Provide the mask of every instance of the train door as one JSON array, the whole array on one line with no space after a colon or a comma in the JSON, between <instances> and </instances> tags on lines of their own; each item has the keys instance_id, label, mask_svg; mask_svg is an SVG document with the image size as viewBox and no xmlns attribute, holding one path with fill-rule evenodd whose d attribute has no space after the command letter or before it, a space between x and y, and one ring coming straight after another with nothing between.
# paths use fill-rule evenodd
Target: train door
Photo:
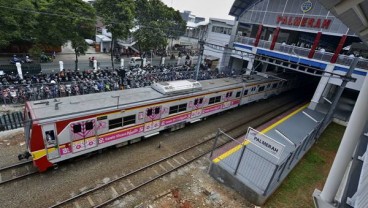
<instances>
[{"instance_id":1,"label":"train door","mask_svg":"<svg viewBox=\"0 0 368 208\"><path fill-rule=\"evenodd\" d=\"M72 146L72 152L74 153L88 149L92 148L97 146L97 137L96 139L97 124L96 119L87 119L89 120L77 121L79 122L74 122L69 125L70 129L71 137L70 135Z\"/></svg>"},{"instance_id":2,"label":"train door","mask_svg":"<svg viewBox=\"0 0 368 208\"><path fill-rule=\"evenodd\" d=\"M42 125L43 138L44 140L46 152L48 159L51 160L59 157L58 144L57 134L56 130L55 125L53 122L52 124L48 124Z\"/></svg>"},{"instance_id":3,"label":"train door","mask_svg":"<svg viewBox=\"0 0 368 208\"><path fill-rule=\"evenodd\" d=\"M160 123L162 111L162 106L156 106L152 107L152 106L147 108L144 114L144 123L145 121L144 127L144 131L146 132L154 130L160 128Z\"/></svg>"}]
</instances>

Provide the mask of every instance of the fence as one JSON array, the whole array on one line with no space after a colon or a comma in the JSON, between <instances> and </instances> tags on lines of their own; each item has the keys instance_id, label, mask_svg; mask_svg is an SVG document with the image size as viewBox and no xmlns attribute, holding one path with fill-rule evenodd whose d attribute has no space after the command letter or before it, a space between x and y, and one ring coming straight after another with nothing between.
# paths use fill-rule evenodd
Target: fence
<instances>
[{"instance_id":1,"label":"fence","mask_svg":"<svg viewBox=\"0 0 368 208\"><path fill-rule=\"evenodd\" d=\"M0 115L0 131L4 131L18 128L23 127L23 123L24 119L23 114L22 112L10 112L12 113L8 113Z\"/></svg>"}]
</instances>

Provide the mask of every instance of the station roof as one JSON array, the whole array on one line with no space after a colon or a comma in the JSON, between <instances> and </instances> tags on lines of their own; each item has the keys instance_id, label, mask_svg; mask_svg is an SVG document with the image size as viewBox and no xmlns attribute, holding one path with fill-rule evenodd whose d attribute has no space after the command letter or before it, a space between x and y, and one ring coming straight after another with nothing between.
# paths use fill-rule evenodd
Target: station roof
<instances>
[{"instance_id":1,"label":"station roof","mask_svg":"<svg viewBox=\"0 0 368 208\"><path fill-rule=\"evenodd\" d=\"M231 8L230 9L229 15L233 16L238 17L247 9L255 3L260 1L262 0L235 0Z\"/></svg>"},{"instance_id":2,"label":"station roof","mask_svg":"<svg viewBox=\"0 0 368 208\"><path fill-rule=\"evenodd\" d=\"M319 0L320 3L328 10L338 18L346 25L352 30L364 41L368 41L368 1L358 0Z\"/></svg>"}]
</instances>

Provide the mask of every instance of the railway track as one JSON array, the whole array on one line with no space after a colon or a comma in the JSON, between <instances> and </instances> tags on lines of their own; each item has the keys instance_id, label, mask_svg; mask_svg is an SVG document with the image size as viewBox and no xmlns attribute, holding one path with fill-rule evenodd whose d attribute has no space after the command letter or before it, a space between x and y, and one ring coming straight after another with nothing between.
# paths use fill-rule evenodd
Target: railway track
<instances>
[{"instance_id":1,"label":"railway track","mask_svg":"<svg viewBox=\"0 0 368 208\"><path fill-rule=\"evenodd\" d=\"M103 207L112 203L122 197L127 195L156 180L191 163L209 153L213 149L215 136L214 136L196 144L179 151L169 156L147 165L124 175L122 175L101 185L91 188L79 194L59 202L51 207L68 207L72 206L79 207ZM224 129L225 132L235 138L245 134L248 125L251 122L253 126L258 126L269 120L278 116L296 106L300 105L303 101L295 101L297 102L288 103L274 108L257 116L247 119L241 123L236 125L229 129ZM227 137L221 136L217 142L216 148L220 147L230 142Z\"/></svg>"},{"instance_id":2,"label":"railway track","mask_svg":"<svg viewBox=\"0 0 368 208\"><path fill-rule=\"evenodd\" d=\"M0 167L0 185L6 184L7 183L16 181L38 173L38 170L32 166L32 161L24 161L26 162L17 163L10 165L2 167Z\"/></svg>"}]
</instances>

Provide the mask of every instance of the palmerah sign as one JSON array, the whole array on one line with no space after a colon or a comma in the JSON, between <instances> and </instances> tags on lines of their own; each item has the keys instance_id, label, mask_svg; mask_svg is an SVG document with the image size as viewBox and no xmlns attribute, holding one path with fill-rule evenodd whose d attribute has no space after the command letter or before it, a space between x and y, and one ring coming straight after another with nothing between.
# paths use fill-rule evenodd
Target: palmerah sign
<instances>
[{"instance_id":1,"label":"palmerah sign","mask_svg":"<svg viewBox=\"0 0 368 208\"><path fill-rule=\"evenodd\" d=\"M262 133L250 127L249 127L246 135L246 139L250 141L250 142L278 159L280 159L281 155L284 150L285 145L281 144L283 143L278 142Z\"/></svg>"},{"instance_id":2,"label":"palmerah sign","mask_svg":"<svg viewBox=\"0 0 368 208\"><path fill-rule=\"evenodd\" d=\"M313 18L309 17L303 17L287 16L283 16L279 15L278 17L277 15L276 23L278 24L294 26L301 27L305 27L323 29L328 29L333 21L330 19Z\"/></svg>"}]
</instances>

